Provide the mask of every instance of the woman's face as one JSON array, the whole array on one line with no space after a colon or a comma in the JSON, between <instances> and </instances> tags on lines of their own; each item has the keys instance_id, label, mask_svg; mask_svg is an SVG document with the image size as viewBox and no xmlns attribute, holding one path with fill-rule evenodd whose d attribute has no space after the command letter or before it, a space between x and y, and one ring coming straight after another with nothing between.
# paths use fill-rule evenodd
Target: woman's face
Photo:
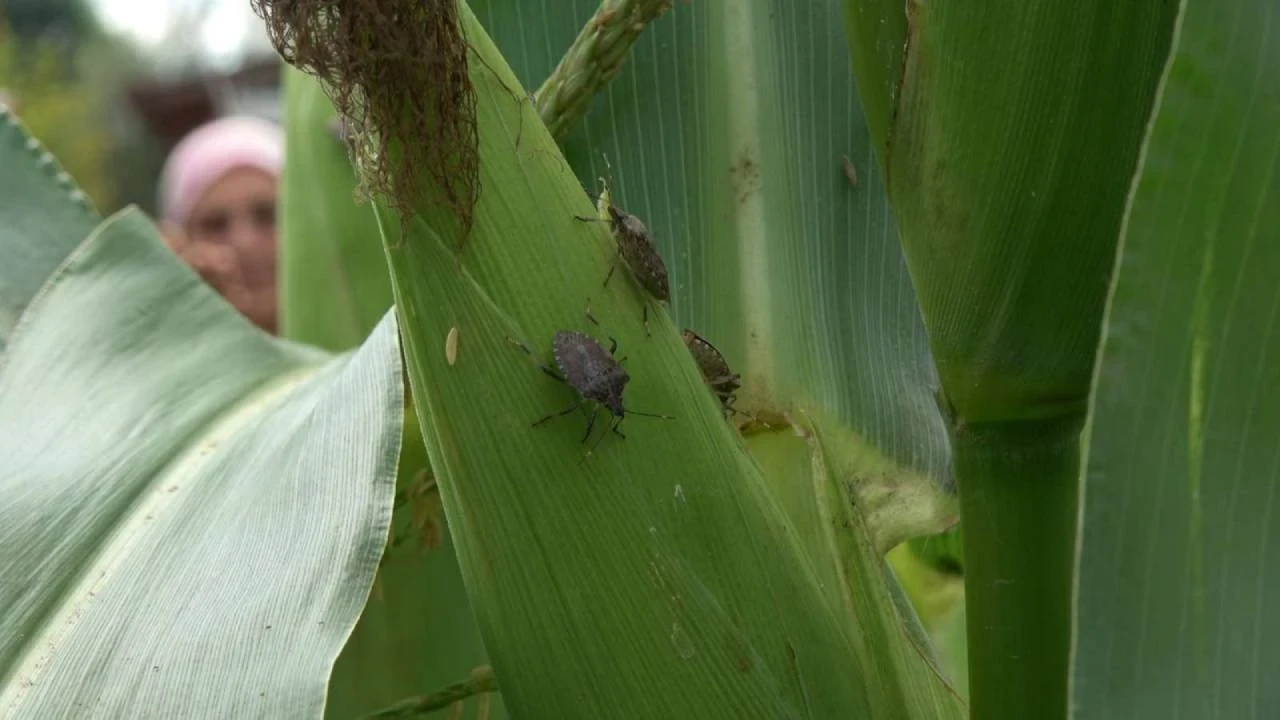
<instances>
[{"instance_id":1,"label":"woman's face","mask_svg":"<svg viewBox=\"0 0 1280 720\"><path fill-rule=\"evenodd\" d=\"M198 247L223 246L230 250L238 270L240 291L246 295L242 302L233 303L262 327L274 328L276 305L276 205L278 181L269 174L256 169L240 168L230 171L212 185L193 207L185 229L187 242Z\"/></svg>"},{"instance_id":2,"label":"woman's face","mask_svg":"<svg viewBox=\"0 0 1280 720\"><path fill-rule=\"evenodd\" d=\"M238 168L230 171L212 185L193 207L186 230L190 241L228 244L240 249L274 246L277 182L270 174L251 168Z\"/></svg>"}]
</instances>

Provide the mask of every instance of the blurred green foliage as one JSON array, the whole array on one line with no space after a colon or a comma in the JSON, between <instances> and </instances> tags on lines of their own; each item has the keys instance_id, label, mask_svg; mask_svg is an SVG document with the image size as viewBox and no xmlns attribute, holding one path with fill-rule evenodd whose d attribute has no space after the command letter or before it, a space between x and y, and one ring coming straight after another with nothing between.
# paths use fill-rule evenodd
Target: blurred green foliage
<instances>
[{"instance_id":1,"label":"blurred green foliage","mask_svg":"<svg viewBox=\"0 0 1280 720\"><path fill-rule=\"evenodd\" d=\"M0 16L4 17L13 33L20 38L46 38L72 48L99 32L100 28L91 8L84 0L0 0Z\"/></svg>"},{"instance_id":2,"label":"blurred green foliage","mask_svg":"<svg viewBox=\"0 0 1280 720\"><path fill-rule=\"evenodd\" d=\"M154 210L156 182L164 156L158 143L133 111L126 90L131 82L147 71L148 55L124 37L114 35L102 27L85 0L0 0L0 101L6 102L87 192L101 212L110 213L132 203L148 211Z\"/></svg>"},{"instance_id":3,"label":"blurred green foliage","mask_svg":"<svg viewBox=\"0 0 1280 720\"><path fill-rule=\"evenodd\" d=\"M115 199L108 169L110 137L103 125L95 93L75 77L74 70L58 42L43 37L31 38L12 35L5 19L0 17L0 37L7 38L0 46L0 85L6 101L30 129L49 149L99 208L113 208Z\"/></svg>"}]
</instances>

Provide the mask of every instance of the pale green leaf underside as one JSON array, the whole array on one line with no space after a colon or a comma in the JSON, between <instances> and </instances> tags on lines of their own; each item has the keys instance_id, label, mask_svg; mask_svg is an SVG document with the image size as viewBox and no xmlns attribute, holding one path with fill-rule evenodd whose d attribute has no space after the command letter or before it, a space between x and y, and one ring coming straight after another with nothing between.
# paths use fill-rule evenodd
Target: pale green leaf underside
<instances>
[{"instance_id":1,"label":"pale green leaf underside","mask_svg":"<svg viewBox=\"0 0 1280 720\"><path fill-rule=\"evenodd\" d=\"M98 218L86 196L60 168L54 158L27 133L8 110L0 106L0 219L0 249L3 253L0 263L0 353L4 349L21 314L45 280L51 275L58 265L92 230Z\"/></svg>"},{"instance_id":2,"label":"pale green leaf underside","mask_svg":"<svg viewBox=\"0 0 1280 720\"><path fill-rule=\"evenodd\" d=\"M1280 665L1280 537L1280 444L1280 295L1276 290L1280 264L1280 7L1266 0L1187 0L1129 208L1095 389L1084 499L1072 702L1079 718L1272 718L1280 714L1280 687L1273 676Z\"/></svg>"},{"instance_id":3,"label":"pale green leaf underside","mask_svg":"<svg viewBox=\"0 0 1280 720\"><path fill-rule=\"evenodd\" d=\"M642 217L656 236L672 276L672 312L677 321L708 336L738 371L772 387L785 404L816 405L839 418L896 461L946 479L949 453L931 393L935 377L924 331L857 96L839 2L796 3L777 0L739 2L678 2L643 34L615 81L594 101L584 123L566 137L565 150L581 182L595 193L595 178L610 175L618 203ZM594 0L540 1L478 0L471 5L526 87L537 87L598 5ZM857 187L845 177L840 157L847 154L857 170Z\"/></svg>"},{"instance_id":4,"label":"pale green leaf underside","mask_svg":"<svg viewBox=\"0 0 1280 720\"><path fill-rule=\"evenodd\" d=\"M335 358L270 338L248 324L164 247L148 218L128 209L106 222L69 258L31 304L0 363L0 657L0 716L315 717L321 715L331 665L362 609L384 544L390 516L403 403L395 324L389 316L355 354Z\"/></svg>"}]
</instances>

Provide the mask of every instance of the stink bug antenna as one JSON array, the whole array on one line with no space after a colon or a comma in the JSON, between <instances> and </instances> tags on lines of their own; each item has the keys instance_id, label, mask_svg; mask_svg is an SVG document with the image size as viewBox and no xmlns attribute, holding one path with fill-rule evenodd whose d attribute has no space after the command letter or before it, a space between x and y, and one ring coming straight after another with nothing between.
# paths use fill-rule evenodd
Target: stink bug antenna
<instances>
[{"instance_id":1,"label":"stink bug antenna","mask_svg":"<svg viewBox=\"0 0 1280 720\"><path fill-rule=\"evenodd\" d=\"M666 419L675 419L673 416L635 411L623 407L624 415L636 415ZM611 422L609 431L624 439L627 436L620 431L619 426L624 418L618 417ZM602 432L595 442L591 446L584 455L590 456L602 441L607 433ZM584 444L590 433L590 424L587 437L584 437Z\"/></svg>"},{"instance_id":2,"label":"stink bug antenna","mask_svg":"<svg viewBox=\"0 0 1280 720\"><path fill-rule=\"evenodd\" d=\"M598 215L594 216L584 216L574 215L575 219L586 222L602 222L614 224L614 220L610 217L604 216L600 208L601 199L607 199L609 205L612 205L612 194L609 189L608 183L604 177L598 177L599 190L597 195L592 198L593 204L596 207Z\"/></svg>"},{"instance_id":3,"label":"stink bug antenna","mask_svg":"<svg viewBox=\"0 0 1280 720\"><path fill-rule=\"evenodd\" d=\"M612 178L612 167L607 154L602 151L601 154L606 167L606 172L604 176L598 176L597 181L599 190L595 200L598 208L601 199L607 196L608 204L612 206L612 193L610 189L610 182ZM605 221L611 221L606 218Z\"/></svg>"},{"instance_id":4,"label":"stink bug antenna","mask_svg":"<svg viewBox=\"0 0 1280 720\"><path fill-rule=\"evenodd\" d=\"M602 441L607 433L602 432L595 442L589 447L584 456L591 456ZM610 431L624 438L626 437L617 429L618 424L621 420L616 420L610 423ZM584 444L590 433L588 429L588 436L584 438Z\"/></svg>"},{"instance_id":5,"label":"stink bug antenna","mask_svg":"<svg viewBox=\"0 0 1280 720\"><path fill-rule=\"evenodd\" d=\"M642 411L635 411L628 408L624 408L624 414L629 415L635 415L658 418L665 419L677 419L673 416L663 414L640 412Z\"/></svg>"},{"instance_id":6,"label":"stink bug antenna","mask_svg":"<svg viewBox=\"0 0 1280 720\"><path fill-rule=\"evenodd\" d=\"M601 189L601 196L607 196L607 206L613 206L613 190L610 188L613 181L612 167L607 154L602 151L602 156L604 160L606 168L606 176L609 180L607 181L603 178L599 178ZM599 205L599 197L596 204Z\"/></svg>"},{"instance_id":7,"label":"stink bug antenna","mask_svg":"<svg viewBox=\"0 0 1280 720\"><path fill-rule=\"evenodd\" d=\"M511 338L507 337L507 342L512 345L522 350L534 363L538 368L551 377L561 382L566 382L566 378L553 368L541 362L527 345Z\"/></svg>"}]
</instances>

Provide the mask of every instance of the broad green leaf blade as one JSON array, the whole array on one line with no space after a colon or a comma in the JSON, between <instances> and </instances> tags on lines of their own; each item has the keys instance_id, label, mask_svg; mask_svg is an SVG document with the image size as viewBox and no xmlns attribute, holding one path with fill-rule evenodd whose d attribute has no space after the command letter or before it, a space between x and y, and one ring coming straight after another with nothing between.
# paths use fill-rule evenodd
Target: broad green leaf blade
<instances>
[{"instance_id":1,"label":"broad green leaf blade","mask_svg":"<svg viewBox=\"0 0 1280 720\"><path fill-rule=\"evenodd\" d=\"M1104 300L1126 193L1169 42L1176 6L1171 3L1117 4L1104 0L1070 3L1008 1L980 7L951 3L911 4L905 64L885 161L892 180L889 191L947 397L966 424L1053 419L1084 412Z\"/></svg>"},{"instance_id":2,"label":"broad green leaf blade","mask_svg":"<svg viewBox=\"0 0 1280 720\"><path fill-rule=\"evenodd\" d=\"M583 126L566 138L565 149L583 185L595 188L595 178L607 174L620 204L643 217L655 234L672 275L672 313L680 323L706 334L748 378L743 393L784 409L815 409L835 416L857 432L853 446L873 448L859 476L915 490L927 474L950 486L949 447L931 395L936 379L922 323L889 212L870 137L862 117L836 3L755 2L678 4L648 28L612 86L595 100ZM521 3L492 0L475 3L476 11L527 85L538 85L578 30L568 19L550 22ZM781 496L808 485L792 482L786 462L776 468L762 464ZM565 13L581 24L595 11L594 2L568 2ZM902 523L913 532L943 528L954 509L919 525ZM842 155L850 157L856 184L844 173ZM825 569L833 559L828 555L815 560Z\"/></svg>"},{"instance_id":3,"label":"broad green leaf blade","mask_svg":"<svg viewBox=\"0 0 1280 720\"><path fill-rule=\"evenodd\" d=\"M848 0L857 61L863 71L881 43L905 43L897 88L873 81L861 87L868 106L883 109L889 92L893 110L885 137L878 138L893 208L942 383L941 406L947 416L963 516L970 690L975 718L1061 717L1066 713L1070 639L1080 431L1085 418L1104 302L1124 204L1177 12L1175 3L1056 2L906 3L906 38L894 24L867 23L885 8L875 2L869 18L858 18L855 0Z\"/></svg>"},{"instance_id":4,"label":"broad green leaf blade","mask_svg":"<svg viewBox=\"0 0 1280 720\"><path fill-rule=\"evenodd\" d=\"M344 143L329 126L337 113L315 79L286 65L284 72L286 151L287 160L281 184L280 261L281 333L284 337L341 352L359 345L392 305L390 282L380 249L377 226L370 205L356 202L357 179Z\"/></svg>"},{"instance_id":5,"label":"broad green leaf blade","mask_svg":"<svg viewBox=\"0 0 1280 720\"><path fill-rule=\"evenodd\" d=\"M888 160L888 144L894 112L899 96L904 65L908 27L908 17L918 9L919 3L897 0L844 0L844 18L853 68L861 90L860 99L866 111L868 128L875 143L876 159L881 168Z\"/></svg>"},{"instance_id":6,"label":"broad green leaf blade","mask_svg":"<svg viewBox=\"0 0 1280 720\"><path fill-rule=\"evenodd\" d=\"M437 690L468 675L475 667L489 663L464 586L437 488L430 487L435 480L428 470L428 459L414 412L409 408L406 413L391 544L384 554L371 593L358 622L335 665L329 688L327 716L347 720L391 705L405 698ZM487 707L487 720L500 720L506 715L499 693L493 693L464 701L469 715L471 706Z\"/></svg>"},{"instance_id":7,"label":"broad green leaf blade","mask_svg":"<svg viewBox=\"0 0 1280 720\"><path fill-rule=\"evenodd\" d=\"M389 525L403 401L395 323L389 316L358 352L337 358L270 338L248 324L163 245L149 220L132 208L108 219L67 261L30 306L0 364L0 637L0 712L7 717L58 717L74 715L185 717L317 717L322 713L330 668L366 600Z\"/></svg>"},{"instance_id":8,"label":"broad green leaf blade","mask_svg":"<svg viewBox=\"0 0 1280 720\"><path fill-rule=\"evenodd\" d=\"M771 489L791 521L804 550L822 576L832 578L821 583L830 603L845 610L845 620L853 630L862 664L881 693L871 715L902 713L902 717L964 717L960 692L941 678L937 659L909 601L887 566L883 538L876 537L874 517L882 512L902 512L887 471L879 477L859 474L871 468L891 469L894 463L861 446L835 423L823 418L805 427L753 434L750 440L751 455L770 474ZM912 511L929 513L931 497L913 498ZM953 606L956 599L950 597L944 606Z\"/></svg>"},{"instance_id":9,"label":"broad green leaf blade","mask_svg":"<svg viewBox=\"0 0 1280 720\"><path fill-rule=\"evenodd\" d=\"M448 226L452 218L435 209L400 226L395 215L381 214L417 407L466 580L505 701L515 715L535 717L949 717L959 708L952 695L924 693L903 704L899 686L877 683L879 655L867 652L846 608L833 602L822 584L828 572L816 569L755 465L727 426L670 320L651 312L652 337L641 326L641 296L623 281L600 287L616 252L604 228L572 219L592 212L590 201L556 153L546 129L533 121L531 105L508 92L515 79L492 74L506 65L467 13L467 39L486 63L471 66L479 97L481 194L474 229L460 248L430 223ZM597 422L598 445L583 446L583 413L532 429L537 417L569 407L574 392L544 375L510 340L527 344L537 358L549 359L552 336L564 328L616 338L631 379L624 402L635 410L676 414L674 421L629 416L621 439ZM459 337L456 363L445 356L445 338L456 328ZM884 560L873 553L868 566L881 573ZM600 322L599 329L583 317L587 304Z\"/></svg>"},{"instance_id":10,"label":"broad green leaf blade","mask_svg":"<svg viewBox=\"0 0 1280 720\"><path fill-rule=\"evenodd\" d=\"M1280 509L1280 454L1280 296L1275 289L1280 270L1280 31L1280 9L1273 1L1184 2L1173 55L1167 69L1129 206L1098 368L1085 474L1072 695L1074 715L1081 718L1268 718L1280 712L1280 688L1273 677L1280 662Z\"/></svg>"},{"instance_id":11,"label":"broad green leaf blade","mask_svg":"<svg viewBox=\"0 0 1280 720\"><path fill-rule=\"evenodd\" d=\"M363 613L335 665L329 693L328 716L336 718L356 717L453 681L487 660L463 586L437 493L418 494L420 474L430 468L412 409L408 410L396 489L404 501L398 504L392 535L394 546L387 551ZM337 350L357 345L392 305L391 286L372 207L355 201L356 177L343 144L330 128L336 112L315 78L289 67L285 71L285 119L289 158L282 184L282 330L284 335ZM501 718L501 701L491 701L491 717Z\"/></svg>"},{"instance_id":12,"label":"broad green leaf blade","mask_svg":"<svg viewBox=\"0 0 1280 720\"><path fill-rule=\"evenodd\" d=\"M0 265L0 353L4 350L10 335L20 316L45 281L71 252L92 230L98 218L87 197L60 168L54 158L24 130L8 109L0 106L0 219L0 252L4 253Z\"/></svg>"},{"instance_id":13,"label":"broad green leaf blade","mask_svg":"<svg viewBox=\"0 0 1280 720\"><path fill-rule=\"evenodd\" d=\"M581 183L595 193L596 178L608 176L618 204L641 217L653 232L672 276L672 315L681 323L707 336L747 378L743 393L784 409L815 406L837 417L904 468L917 468L945 482L949 475L948 445L930 393L937 383L924 331L858 99L841 22L842 5L835 0L805 3L776 0L678 3L646 29L614 82L595 100L582 126L565 137L565 151ZM472 6L527 87L537 87L597 7L591 0L573 0L551 17L513 0L477 0ZM851 159L858 179L855 187L841 168L844 154Z\"/></svg>"},{"instance_id":14,"label":"broad green leaf blade","mask_svg":"<svg viewBox=\"0 0 1280 720\"><path fill-rule=\"evenodd\" d=\"M908 595L914 607L919 608L941 664L953 673L952 680L954 686L961 696L967 698L967 674L963 576L951 569L933 564L931 558L921 553L920 549L910 544L903 544L889 555L904 592Z\"/></svg>"},{"instance_id":15,"label":"broad green leaf blade","mask_svg":"<svg viewBox=\"0 0 1280 720\"><path fill-rule=\"evenodd\" d=\"M411 408L406 411L406 428L396 488L402 498L394 518L393 538L402 541L388 549L361 618L334 667L327 711L330 718L351 718L388 706L403 698L445 686L488 661L461 578L437 493L418 494L420 473L430 469L416 419ZM282 183L281 267L282 331L285 336L340 351L358 345L392 306L391 284L372 207L355 201L356 177L343 144L330 128L336 112L315 78L289 67L285 71L285 122L289 157ZM501 700L489 698L491 720L502 718Z\"/></svg>"}]
</instances>

